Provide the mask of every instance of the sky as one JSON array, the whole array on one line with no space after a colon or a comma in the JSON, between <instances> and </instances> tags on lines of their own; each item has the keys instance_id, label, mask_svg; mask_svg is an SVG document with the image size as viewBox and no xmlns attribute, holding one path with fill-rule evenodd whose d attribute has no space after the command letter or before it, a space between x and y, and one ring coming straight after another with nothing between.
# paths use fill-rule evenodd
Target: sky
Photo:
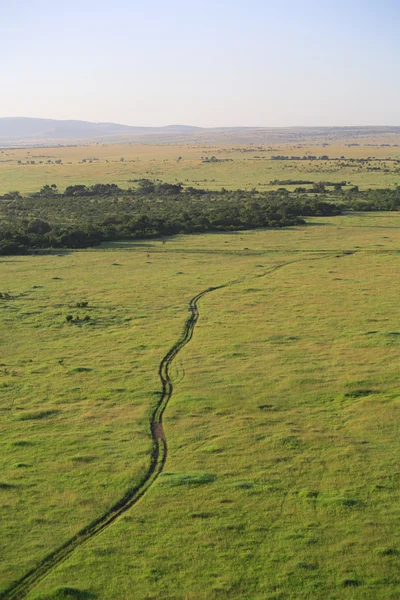
<instances>
[{"instance_id":1,"label":"sky","mask_svg":"<svg viewBox=\"0 0 400 600\"><path fill-rule=\"evenodd\" d=\"M130 125L161 126L175 123L207 127L246 126L400 125L400 38L398 31L400 16L400 0L139 0L0 0L0 118L17 116L114 122Z\"/></svg>"}]
</instances>

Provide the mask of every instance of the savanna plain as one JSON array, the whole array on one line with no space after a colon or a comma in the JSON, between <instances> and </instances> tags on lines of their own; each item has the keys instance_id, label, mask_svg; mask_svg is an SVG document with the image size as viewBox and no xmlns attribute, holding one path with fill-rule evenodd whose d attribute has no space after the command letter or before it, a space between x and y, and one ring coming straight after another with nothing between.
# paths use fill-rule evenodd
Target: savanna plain
<instances>
[{"instance_id":1,"label":"savanna plain","mask_svg":"<svg viewBox=\"0 0 400 600\"><path fill-rule=\"evenodd\" d=\"M0 257L1 388L0 491L0 597L51 600L70 598L109 600L242 598L247 599L397 599L400 595L400 515L399 424L400 316L398 275L400 264L400 212L346 213L339 216L308 218L306 224L289 228L171 236L167 238L106 243L97 248L78 251L58 250L23 256ZM17 596L12 587L54 551L98 519L147 476L154 442L149 423L161 394L159 363L179 338L190 314L189 300L207 290L197 303L199 314L191 339L176 355L169 369L174 391L162 418L168 451L164 469L142 498L96 535L79 545ZM277 179L296 179L308 163L292 165L255 158L235 170L235 162L205 162L201 150L161 147L153 152L161 172L139 171L128 162L129 147L114 163L121 176L104 172L104 181L122 183L139 176L181 182L185 156L198 151L186 179L202 185L244 187L240 169L248 168L248 186ZM64 162L68 153L79 163L78 171L62 164L22 166L27 150L11 150L13 163L0 164L1 193L13 189L33 191L46 182L66 187L72 182L101 181L92 148L56 149ZM394 186L398 179L396 149L391 148L392 158L386 165L359 162L340 170L335 160L328 178L320 160L309 180L349 180L354 185ZM162 172L157 153L175 153ZM107 149L101 169L124 149ZM350 158L372 149L347 148ZM261 162L276 170L260 176ZM246 161L247 153L235 149L238 161ZM382 159L389 149L373 149ZM50 149L30 149L45 156ZM194 173L209 168L209 175Z\"/></svg>"},{"instance_id":2,"label":"savanna plain","mask_svg":"<svg viewBox=\"0 0 400 600\"><path fill-rule=\"evenodd\" d=\"M0 148L0 195L15 189L23 193L37 192L44 184L54 184L63 190L68 186L78 184L113 183L128 189L137 178L159 179L169 183L181 182L185 185L211 189L225 188L229 190L258 188L261 192L280 188L282 182L306 180L340 182L345 181L350 185L358 185L360 189L393 187L400 182L400 154L399 135L356 139L349 138L348 143L337 141L327 144L315 143L261 145L217 144L199 145L101 144L31 148ZM287 190L294 190L296 183L286 183ZM278 156L285 160L275 160Z\"/></svg>"}]
</instances>

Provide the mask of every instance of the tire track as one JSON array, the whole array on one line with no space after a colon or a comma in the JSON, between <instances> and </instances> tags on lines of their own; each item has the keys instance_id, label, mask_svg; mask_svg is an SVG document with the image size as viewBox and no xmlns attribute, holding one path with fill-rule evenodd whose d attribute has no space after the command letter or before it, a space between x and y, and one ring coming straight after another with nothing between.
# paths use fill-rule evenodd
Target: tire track
<instances>
[{"instance_id":1,"label":"tire track","mask_svg":"<svg viewBox=\"0 0 400 600\"><path fill-rule=\"evenodd\" d=\"M160 363L158 372L161 382L161 389L160 398L150 418L150 426L153 445L149 468L142 482L138 485L131 489L104 514L85 527L61 546L49 554L33 568L0 595L1 600L18 600L24 598L30 590L55 568L67 559L80 546L107 528L120 516L138 502L155 481L164 468L167 455L167 445L162 423L162 416L173 392L173 385L170 373L170 368L175 358L182 348L192 339L195 326L199 317L198 303L201 298L212 291L225 287L225 284L217 287L210 287L193 297L189 303L190 314L184 326L181 336L164 357Z\"/></svg>"},{"instance_id":2,"label":"tire track","mask_svg":"<svg viewBox=\"0 0 400 600\"><path fill-rule=\"evenodd\" d=\"M85 527L55 550L47 555L34 567L2 593L0 595L0 600L21 600L43 579L55 568L71 556L75 550L110 526L115 520L139 501L155 481L163 470L167 456L167 444L162 422L162 417L173 392L173 384L170 369L173 362L177 355L192 338L195 326L199 317L198 301L206 295L214 291L222 289L242 282L249 277L246 275L241 278L235 279L219 286L210 287L195 295L189 302L189 308L190 314L184 325L181 336L160 362L158 373L161 381L161 389L160 398L150 418L150 427L153 444L149 468L142 482L127 491L109 510ZM258 278L266 276L285 266L302 261L323 259L327 256L321 256L317 258L311 258L289 261L276 265L263 273L252 277Z\"/></svg>"}]
</instances>

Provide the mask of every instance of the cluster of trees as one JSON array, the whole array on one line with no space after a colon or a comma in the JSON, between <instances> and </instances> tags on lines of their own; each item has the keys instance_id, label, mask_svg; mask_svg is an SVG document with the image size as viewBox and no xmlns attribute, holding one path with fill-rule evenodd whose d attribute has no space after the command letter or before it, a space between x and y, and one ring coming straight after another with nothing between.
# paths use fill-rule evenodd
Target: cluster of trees
<instances>
[{"instance_id":1,"label":"cluster of trees","mask_svg":"<svg viewBox=\"0 0 400 600\"><path fill-rule=\"evenodd\" d=\"M88 187L82 184L70 186L67 187L63 194L59 192L57 187L54 183L53 185L45 185L37 192L31 195L35 198L46 197L56 197L62 195L66 197L79 196L77 197L94 196L108 196L119 192L123 193L123 190L115 184L97 184Z\"/></svg>"},{"instance_id":2,"label":"cluster of trees","mask_svg":"<svg viewBox=\"0 0 400 600\"><path fill-rule=\"evenodd\" d=\"M400 188L360 191L357 186L344 190L344 182L336 183L332 189L326 189L324 183L313 184L310 190L299 187L293 192L283 189L267 192L235 190L212 191L144 179L135 181L136 187L124 190L114 184L76 185L70 186L62 193L53 185L46 185L39 192L23 198L19 192L10 192L0 200L0 254L17 254L45 248L84 248L97 245L102 242L124 239L136 239L196 232L242 230L267 227L286 227L304 223L304 217L338 215L344 210L363 211L400 210Z\"/></svg>"},{"instance_id":3,"label":"cluster of trees","mask_svg":"<svg viewBox=\"0 0 400 600\"><path fill-rule=\"evenodd\" d=\"M232 159L219 159L214 156L209 157L203 157L202 160L203 163L214 163L227 162L231 162L234 160Z\"/></svg>"},{"instance_id":4,"label":"cluster of trees","mask_svg":"<svg viewBox=\"0 0 400 600\"><path fill-rule=\"evenodd\" d=\"M145 238L195 232L243 230L264 227L285 227L304 223L304 216L338 214L341 208L315 197L290 196L287 192L227 191L212 191L141 179L134 189L124 190L113 184L97 184L89 187L82 185L70 186L61 194L55 186L44 186L39 192L28 197L23 197L15 191L0 202L0 254L15 254L43 248L83 248L96 245L104 241Z\"/></svg>"},{"instance_id":5,"label":"cluster of trees","mask_svg":"<svg viewBox=\"0 0 400 600\"><path fill-rule=\"evenodd\" d=\"M37 161L33 160L27 160L25 164L22 160L18 160L17 163L19 165L35 165ZM48 159L49 160L45 161L47 165L48 164L62 164L62 160L60 159L55 160L54 163L53 162L52 160ZM40 160L39 162L38 160L38 164L42 165L44 161Z\"/></svg>"},{"instance_id":6,"label":"cluster of trees","mask_svg":"<svg viewBox=\"0 0 400 600\"><path fill-rule=\"evenodd\" d=\"M390 158L363 157L359 158L352 157L346 158L343 155L339 157L330 157L327 155L316 156L314 155L296 156L280 155L272 155L270 160L287 161L345 161L345 163L340 162L340 166L343 164L348 166L350 165L359 164L364 165L370 163L371 161L376 162L390 162L396 164L400 162L400 159Z\"/></svg>"},{"instance_id":7,"label":"cluster of trees","mask_svg":"<svg viewBox=\"0 0 400 600\"><path fill-rule=\"evenodd\" d=\"M270 181L270 185L311 185L315 182L314 181L308 180L295 180L291 179L283 180L276 179Z\"/></svg>"},{"instance_id":8,"label":"cluster of trees","mask_svg":"<svg viewBox=\"0 0 400 600\"><path fill-rule=\"evenodd\" d=\"M270 160L278 160L282 161L286 160L299 161L304 161L327 160L331 160L328 155L322 155L318 157L314 155L296 156L276 155L272 155Z\"/></svg>"},{"instance_id":9,"label":"cluster of trees","mask_svg":"<svg viewBox=\"0 0 400 600\"><path fill-rule=\"evenodd\" d=\"M364 191L360 191L358 187L354 186L345 195L343 201L343 206L346 210L361 211L396 211L400 210L400 186L393 189L385 188Z\"/></svg>"},{"instance_id":10,"label":"cluster of trees","mask_svg":"<svg viewBox=\"0 0 400 600\"><path fill-rule=\"evenodd\" d=\"M270 185L317 185L315 184L326 186L333 186L331 187L337 186L342 187L348 185L346 181L337 182L333 182L327 181L316 182L309 180L296 180L292 179L282 180L275 179L270 181Z\"/></svg>"}]
</instances>

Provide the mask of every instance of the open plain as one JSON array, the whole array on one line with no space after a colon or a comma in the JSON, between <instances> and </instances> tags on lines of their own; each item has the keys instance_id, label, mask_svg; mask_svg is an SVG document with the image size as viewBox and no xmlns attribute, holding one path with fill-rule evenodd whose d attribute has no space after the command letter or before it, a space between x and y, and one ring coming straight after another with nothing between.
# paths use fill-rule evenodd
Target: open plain
<instances>
[{"instance_id":1,"label":"open plain","mask_svg":"<svg viewBox=\"0 0 400 600\"><path fill-rule=\"evenodd\" d=\"M0 148L0 195L15 190L25 193L36 192L44 184L55 184L63 191L68 185L103 183L115 183L124 188L130 188L137 178L159 179L171 183L181 182L185 185L211 189L249 189L256 188L262 191L283 187L278 182L308 180L319 182L327 181L338 182L345 181L362 189L392 187L400 183L400 156L399 135L357 139L350 138L345 141L335 141L329 144L292 144L268 145L248 144L166 145L136 144L112 145L102 144L62 147L20 148ZM310 160L291 160L291 157L315 157ZM297 185L283 184L291 191ZM271 159L278 156L287 158L281 160ZM328 157L323 160L315 160L321 157Z\"/></svg>"},{"instance_id":2,"label":"open plain","mask_svg":"<svg viewBox=\"0 0 400 600\"><path fill-rule=\"evenodd\" d=\"M36 256L1 257L2 362L0 368L2 396L0 580L4 598L54 599L61 598L153 598L158 599L269 598L396 599L400 593L398 520L399 516L399 325L398 284L400 225L398 213L365 213L310 219L305 226L274 230L178 236L167 239L104 244L100 249L74 252L59 251ZM72 547L70 553L35 579L18 596L12 585L34 569L52 552L99 518L147 476L152 450L150 419L162 391L158 370L162 359L179 339L188 315L189 300L204 290L210 290L198 303L199 315L192 337L174 358L169 371L174 389L163 418L168 455L162 472L140 500L99 533Z\"/></svg>"}]
</instances>

